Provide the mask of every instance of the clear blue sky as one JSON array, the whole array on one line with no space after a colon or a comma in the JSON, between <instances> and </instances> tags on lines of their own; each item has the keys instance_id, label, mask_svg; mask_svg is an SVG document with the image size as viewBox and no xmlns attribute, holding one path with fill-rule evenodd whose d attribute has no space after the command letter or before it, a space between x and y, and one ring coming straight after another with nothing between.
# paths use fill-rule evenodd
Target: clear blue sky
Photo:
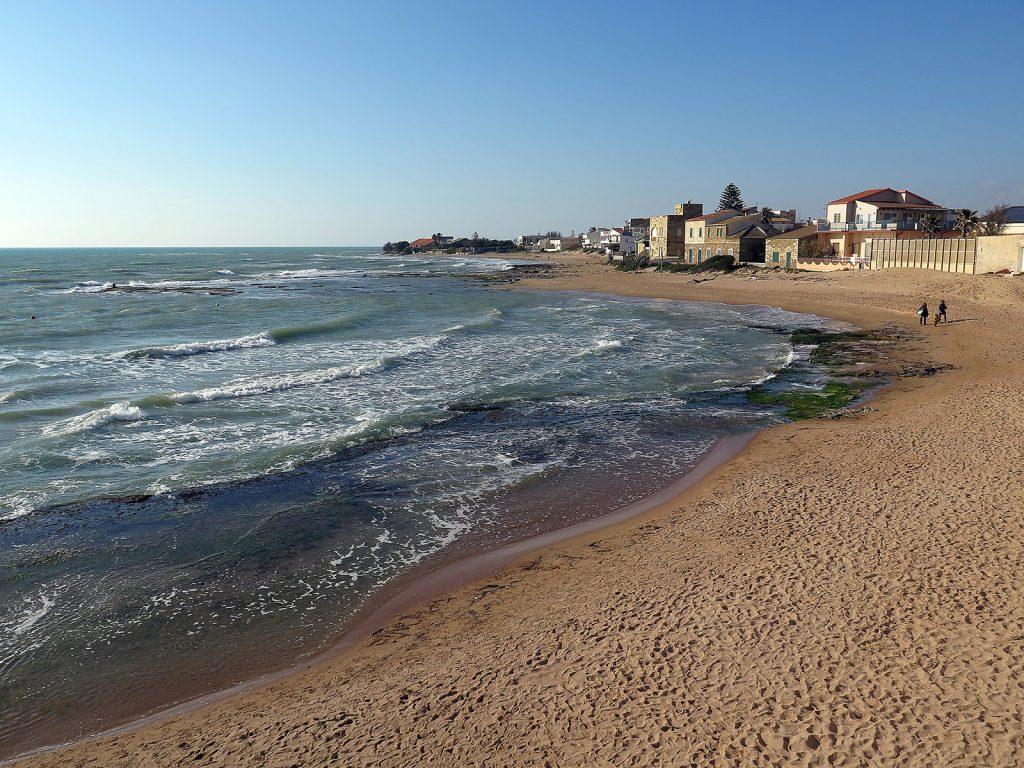
<instances>
[{"instance_id":1,"label":"clear blue sky","mask_svg":"<svg viewBox=\"0 0 1024 768\"><path fill-rule=\"evenodd\" d=\"M441 232L510 236L519 232L619 224L625 217L670 212L675 201L691 199L714 207L725 183L738 183L748 203L798 208L800 215L821 215L826 200L874 186L906 187L946 205L985 208L999 201L1024 204L1024 2L721 3L524 1L350 2L61 2L0 0L0 246L373 244Z\"/></svg>"}]
</instances>

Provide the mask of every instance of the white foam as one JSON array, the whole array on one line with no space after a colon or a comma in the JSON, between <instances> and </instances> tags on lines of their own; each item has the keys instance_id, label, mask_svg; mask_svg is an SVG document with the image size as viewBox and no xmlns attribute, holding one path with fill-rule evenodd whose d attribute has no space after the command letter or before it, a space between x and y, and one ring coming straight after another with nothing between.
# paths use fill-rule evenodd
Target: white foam
<instances>
[{"instance_id":1,"label":"white foam","mask_svg":"<svg viewBox=\"0 0 1024 768\"><path fill-rule=\"evenodd\" d=\"M87 281L79 283L73 287L64 291L65 294L86 293L95 293L107 290L113 287L113 283L108 282L102 284L95 281Z\"/></svg>"},{"instance_id":2,"label":"white foam","mask_svg":"<svg viewBox=\"0 0 1024 768\"><path fill-rule=\"evenodd\" d=\"M599 355L608 354L622 348L623 344L622 341L615 339L600 339L595 346L581 351L574 357L581 358L593 355Z\"/></svg>"},{"instance_id":3,"label":"white foam","mask_svg":"<svg viewBox=\"0 0 1024 768\"><path fill-rule=\"evenodd\" d=\"M41 605L37 608L27 613L11 630L15 637L23 634L27 632L46 615L55 604L55 601L48 596L44 594L40 595Z\"/></svg>"},{"instance_id":4,"label":"white foam","mask_svg":"<svg viewBox=\"0 0 1024 768\"><path fill-rule=\"evenodd\" d=\"M43 428L42 432L46 436L63 436L85 431L114 422L126 422L139 421L145 419L145 414L142 409L129 403L116 403L108 407L92 411L88 413L58 422Z\"/></svg>"},{"instance_id":5,"label":"white foam","mask_svg":"<svg viewBox=\"0 0 1024 768\"><path fill-rule=\"evenodd\" d=\"M384 370L389 364L388 359L383 358L350 366L288 373L263 377L257 380L236 382L219 387L212 387L190 392L173 393L169 398L176 403L183 404L242 398L285 391L298 388L326 384L342 379L359 377Z\"/></svg>"},{"instance_id":6,"label":"white foam","mask_svg":"<svg viewBox=\"0 0 1024 768\"><path fill-rule=\"evenodd\" d=\"M154 357L186 357L213 352L274 346L276 342L269 332L243 336L238 338L207 341L188 342L179 344L146 348L122 353L122 357L131 358Z\"/></svg>"}]
</instances>

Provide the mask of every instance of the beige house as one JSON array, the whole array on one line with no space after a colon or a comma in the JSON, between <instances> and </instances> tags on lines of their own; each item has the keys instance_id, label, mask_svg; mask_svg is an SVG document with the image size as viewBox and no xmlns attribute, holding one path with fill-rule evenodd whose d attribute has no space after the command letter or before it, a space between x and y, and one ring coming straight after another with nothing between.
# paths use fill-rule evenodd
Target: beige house
<instances>
[{"instance_id":1,"label":"beige house","mask_svg":"<svg viewBox=\"0 0 1024 768\"><path fill-rule=\"evenodd\" d=\"M891 188L875 188L834 200L826 204L826 222L820 226L820 243L841 258L854 258L863 263L870 261L871 242L877 238L924 238L926 233L922 222L928 214L938 217L940 224L938 237L955 236L955 212L908 190L895 190Z\"/></svg>"},{"instance_id":2,"label":"beige house","mask_svg":"<svg viewBox=\"0 0 1024 768\"><path fill-rule=\"evenodd\" d=\"M711 226L742 215L733 210L724 210L689 218L685 220L686 262L693 264L701 264L706 257L706 239L707 231Z\"/></svg>"}]
</instances>

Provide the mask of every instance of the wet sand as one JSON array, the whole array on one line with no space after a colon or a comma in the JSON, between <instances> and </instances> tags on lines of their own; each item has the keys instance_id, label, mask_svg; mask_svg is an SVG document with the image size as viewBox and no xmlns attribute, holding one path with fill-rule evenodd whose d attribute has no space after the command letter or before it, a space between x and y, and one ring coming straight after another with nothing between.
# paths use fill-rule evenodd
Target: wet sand
<instances>
[{"instance_id":1,"label":"wet sand","mask_svg":"<svg viewBox=\"0 0 1024 768\"><path fill-rule=\"evenodd\" d=\"M518 286L773 305L873 327L896 322L921 333L896 363L951 363L957 368L932 377L906 376L871 402L873 410L854 418L797 423L762 432L738 456L680 495L627 521L534 552L487 577L405 610L377 632L329 661L264 687L118 735L22 760L30 766L607 765L897 764L904 765L1007 765L1024 763L1024 591L1019 574L1024 545L1024 486L1016 475L1024 461L1024 408L1020 406L1022 362L1015 331L1024 317L1024 278L997 276L962 277L907 270L826 275L736 274L698 283L690 275L620 274L584 257L569 257L557 275ZM913 312L924 298L936 304L943 297L951 307L951 324L919 329Z\"/></svg>"}]
</instances>

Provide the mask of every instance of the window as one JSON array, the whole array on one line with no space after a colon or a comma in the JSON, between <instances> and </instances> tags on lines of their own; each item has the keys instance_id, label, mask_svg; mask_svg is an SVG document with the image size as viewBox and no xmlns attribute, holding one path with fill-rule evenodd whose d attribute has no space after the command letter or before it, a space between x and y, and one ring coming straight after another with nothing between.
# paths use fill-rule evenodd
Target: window
<instances>
[{"instance_id":1,"label":"window","mask_svg":"<svg viewBox=\"0 0 1024 768\"><path fill-rule=\"evenodd\" d=\"M688 249L688 257L692 260L693 255L693 251L692 247Z\"/></svg>"},{"instance_id":2,"label":"window","mask_svg":"<svg viewBox=\"0 0 1024 768\"><path fill-rule=\"evenodd\" d=\"M683 229L681 228L677 228L677 237L682 237L683 235Z\"/></svg>"},{"instance_id":3,"label":"window","mask_svg":"<svg viewBox=\"0 0 1024 768\"><path fill-rule=\"evenodd\" d=\"M689 231L688 236L692 238L693 236L693 227L689 227Z\"/></svg>"},{"instance_id":4,"label":"window","mask_svg":"<svg viewBox=\"0 0 1024 768\"><path fill-rule=\"evenodd\" d=\"M657 235L657 231L658 233L657 227L652 227L651 232L651 237L656 239Z\"/></svg>"},{"instance_id":5,"label":"window","mask_svg":"<svg viewBox=\"0 0 1024 768\"><path fill-rule=\"evenodd\" d=\"M700 227L698 229L698 237L703 237L703 229L704 228Z\"/></svg>"},{"instance_id":6,"label":"window","mask_svg":"<svg viewBox=\"0 0 1024 768\"><path fill-rule=\"evenodd\" d=\"M702 249L700 248L697 249L697 255L699 261L702 257Z\"/></svg>"},{"instance_id":7,"label":"window","mask_svg":"<svg viewBox=\"0 0 1024 768\"><path fill-rule=\"evenodd\" d=\"M840 223L841 217L840 219L841 215L840 213L834 213L833 216L833 223Z\"/></svg>"},{"instance_id":8,"label":"window","mask_svg":"<svg viewBox=\"0 0 1024 768\"><path fill-rule=\"evenodd\" d=\"M721 237L724 235L724 228L720 227L718 229L718 236Z\"/></svg>"},{"instance_id":9,"label":"window","mask_svg":"<svg viewBox=\"0 0 1024 768\"><path fill-rule=\"evenodd\" d=\"M780 261L780 253L777 251L773 251L772 254L772 262L775 263L779 263Z\"/></svg>"},{"instance_id":10,"label":"window","mask_svg":"<svg viewBox=\"0 0 1024 768\"><path fill-rule=\"evenodd\" d=\"M716 254L717 256L721 256L722 254L721 248L717 248L719 249L716 249Z\"/></svg>"}]
</instances>

